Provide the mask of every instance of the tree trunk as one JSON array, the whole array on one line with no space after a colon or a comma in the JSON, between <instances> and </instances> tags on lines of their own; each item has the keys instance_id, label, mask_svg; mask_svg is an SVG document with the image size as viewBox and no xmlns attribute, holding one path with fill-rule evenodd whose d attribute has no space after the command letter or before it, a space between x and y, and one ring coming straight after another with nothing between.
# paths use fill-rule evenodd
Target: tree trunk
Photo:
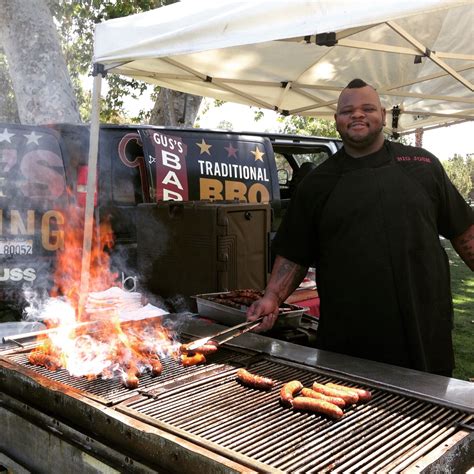
<instances>
[{"instance_id":1,"label":"tree trunk","mask_svg":"<svg viewBox=\"0 0 474 474\"><path fill-rule=\"evenodd\" d=\"M160 88L158 96L151 113L149 121L149 125L165 125L181 127L192 127L195 121L202 98L202 97L184 93L164 88Z\"/></svg>"},{"instance_id":2,"label":"tree trunk","mask_svg":"<svg viewBox=\"0 0 474 474\"><path fill-rule=\"evenodd\" d=\"M422 128L417 128L415 131L415 146L421 148L423 145L423 137L424 129Z\"/></svg>"},{"instance_id":3,"label":"tree trunk","mask_svg":"<svg viewBox=\"0 0 474 474\"><path fill-rule=\"evenodd\" d=\"M20 123L18 111L9 75L8 68L4 60L4 55L0 51L0 122L11 123Z\"/></svg>"},{"instance_id":4,"label":"tree trunk","mask_svg":"<svg viewBox=\"0 0 474 474\"><path fill-rule=\"evenodd\" d=\"M21 123L30 124L42 124L56 122L81 123L80 117L69 74L61 48L57 31L51 14L44 0L2 0L2 11L0 17L0 36L7 59Z\"/></svg>"}]
</instances>

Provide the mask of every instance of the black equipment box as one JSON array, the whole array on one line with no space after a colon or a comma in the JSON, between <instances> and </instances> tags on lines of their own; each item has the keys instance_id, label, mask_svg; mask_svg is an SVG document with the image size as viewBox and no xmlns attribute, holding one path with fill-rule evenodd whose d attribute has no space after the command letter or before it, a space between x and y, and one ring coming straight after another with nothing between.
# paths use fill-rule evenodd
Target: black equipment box
<instances>
[{"instance_id":1,"label":"black equipment box","mask_svg":"<svg viewBox=\"0 0 474 474\"><path fill-rule=\"evenodd\" d=\"M270 256L271 208L269 204L256 203L192 201L187 202L173 201L163 201L158 203L139 205L137 217L137 250L138 270L142 277L141 285L148 291L164 298L179 296L189 297L197 294L251 288L260 290L265 288L269 274Z\"/></svg>"}]
</instances>

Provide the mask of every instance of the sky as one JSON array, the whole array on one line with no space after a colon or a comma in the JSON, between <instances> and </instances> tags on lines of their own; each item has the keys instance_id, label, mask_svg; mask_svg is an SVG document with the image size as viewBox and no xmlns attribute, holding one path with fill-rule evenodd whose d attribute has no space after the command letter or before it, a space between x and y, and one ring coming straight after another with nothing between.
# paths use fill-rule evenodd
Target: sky
<instances>
[{"instance_id":1,"label":"sky","mask_svg":"<svg viewBox=\"0 0 474 474\"><path fill-rule=\"evenodd\" d=\"M272 132L277 131L281 124L277 120L278 115L271 111L266 111L264 119L254 122L254 113L257 109L237 104L227 103L219 107L212 108L206 113L200 117L199 123L200 127L215 129L223 120L232 123L234 131L267 131ZM456 125L425 131L423 137L423 147L427 149L441 160L446 160L456 154L463 156L474 152L474 122L472 121ZM411 134L412 143L414 143L414 134Z\"/></svg>"}]
</instances>

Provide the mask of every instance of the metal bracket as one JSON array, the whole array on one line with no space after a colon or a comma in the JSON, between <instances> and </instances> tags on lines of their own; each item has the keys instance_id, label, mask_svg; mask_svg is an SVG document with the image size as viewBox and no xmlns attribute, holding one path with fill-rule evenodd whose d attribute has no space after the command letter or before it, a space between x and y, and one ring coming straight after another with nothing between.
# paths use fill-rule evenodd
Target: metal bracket
<instances>
[{"instance_id":1,"label":"metal bracket","mask_svg":"<svg viewBox=\"0 0 474 474\"><path fill-rule=\"evenodd\" d=\"M336 38L336 33L334 32L330 32L328 33L324 33L316 34L315 37L315 41L316 45L320 46L324 46L331 47L336 45L338 41Z\"/></svg>"},{"instance_id":2,"label":"metal bracket","mask_svg":"<svg viewBox=\"0 0 474 474\"><path fill-rule=\"evenodd\" d=\"M105 77L107 73L103 64L99 63L94 63L93 65L92 76L96 77L99 73L102 77Z\"/></svg>"}]
</instances>

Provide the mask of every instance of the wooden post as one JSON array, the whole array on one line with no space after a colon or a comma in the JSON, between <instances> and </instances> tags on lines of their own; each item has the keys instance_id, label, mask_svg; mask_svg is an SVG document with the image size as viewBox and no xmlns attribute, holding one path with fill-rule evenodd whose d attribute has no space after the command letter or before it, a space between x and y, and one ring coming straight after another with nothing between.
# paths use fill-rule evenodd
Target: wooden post
<instances>
[{"instance_id":1,"label":"wooden post","mask_svg":"<svg viewBox=\"0 0 474 474\"><path fill-rule=\"evenodd\" d=\"M424 132L423 128L417 128L415 131L415 146L418 147L422 147L423 145L423 132Z\"/></svg>"},{"instance_id":2,"label":"wooden post","mask_svg":"<svg viewBox=\"0 0 474 474\"><path fill-rule=\"evenodd\" d=\"M90 266L93 230L94 207L95 195L97 187L97 168L98 156L100 101L100 94L102 75L99 71L94 77L92 100L90 135L88 162L88 173L84 222L84 229L80 288L78 312L78 321L81 317L89 289Z\"/></svg>"}]
</instances>

